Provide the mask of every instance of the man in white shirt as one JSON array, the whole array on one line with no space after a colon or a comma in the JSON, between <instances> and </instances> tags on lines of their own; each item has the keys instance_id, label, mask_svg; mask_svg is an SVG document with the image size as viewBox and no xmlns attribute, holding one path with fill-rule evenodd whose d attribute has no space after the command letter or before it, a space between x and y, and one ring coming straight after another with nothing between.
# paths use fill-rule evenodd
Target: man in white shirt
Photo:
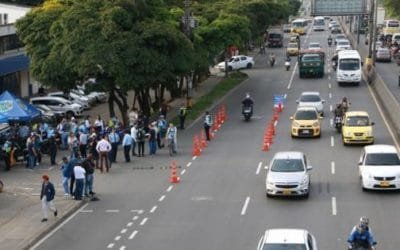
<instances>
[{"instance_id":1,"label":"man in white shirt","mask_svg":"<svg viewBox=\"0 0 400 250\"><path fill-rule=\"evenodd\" d=\"M135 150L136 146L136 137L137 131L136 124L132 126L131 131L131 136L133 140L131 147L132 147L132 156L136 156Z\"/></svg>"},{"instance_id":2,"label":"man in white shirt","mask_svg":"<svg viewBox=\"0 0 400 250\"><path fill-rule=\"evenodd\" d=\"M109 172L108 151L109 153L111 149L111 145L107 140L107 136L103 136L103 138L98 142L96 146L96 150L99 154L100 160L100 169L102 173L103 171L103 162L105 161L106 168L106 172Z\"/></svg>"},{"instance_id":3,"label":"man in white shirt","mask_svg":"<svg viewBox=\"0 0 400 250\"><path fill-rule=\"evenodd\" d=\"M75 186L74 199L77 200L82 200L83 198L83 191L85 176L86 172L84 168L82 166L78 165L77 164L74 168L74 172L76 187Z\"/></svg>"}]
</instances>

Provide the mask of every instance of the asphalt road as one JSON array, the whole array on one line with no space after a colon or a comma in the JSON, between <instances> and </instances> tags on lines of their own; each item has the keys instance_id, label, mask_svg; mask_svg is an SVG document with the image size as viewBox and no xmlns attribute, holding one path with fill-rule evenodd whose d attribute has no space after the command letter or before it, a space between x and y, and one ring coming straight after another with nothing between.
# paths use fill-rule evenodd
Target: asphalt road
<instances>
[{"instance_id":1,"label":"asphalt road","mask_svg":"<svg viewBox=\"0 0 400 250\"><path fill-rule=\"evenodd\" d=\"M329 109L345 95L352 103L350 110L367 110L375 124L374 129L376 143L394 144L365 83L357 87L338 87L332 72L327 64L324 79L299 79L297 66L287 72L284 67L284 49L272 49L277 56L277 64L273 69L266 65L267 56L258 55L256 68L247 71L249 79L232 92L224 101L228 114L228 120L217 134L217 139L212 141L197 160L191 157L192 135L201 129L202 120L179 135L179 153L176 158L182 179L180 184L170 185L168 170L163 169L171 160L164 151L157 156L141 159L140 166L148 169L135 169L139 165L135 161L131 167L120 167L112 169L107 183L99 184L102 201L90 203L42 242L36 249L119 249L152 250L167 249L186 250L190 249L206 250L254 250L262 233L269 228L286 227L307 229L315 235L320 249L327 250L344 249L348 233L361 216L368 216L380 249L396 250L400 244L397 227L400 223L396 208L400 206L399 193L362 192L357 174L357 163L362 147L343 147L339 135L331 125L332 114ZM283 150L299 150L305 152L313 168L310 199L265 198L265 173L264 166L268 164L274 153ZM326 102L321 139L291 139L290 134L290 117L296 109L296 100L302 91L319 91ZM273 117L272 98L274 94L286 95L285 106L277 124L277 130L271 150L267 152L261 152L263 132L266 124ZM246 92L250 92L255 100L255 117L248 124L242 120L240 102ZM326 32L310 32L309 36L302 37L302 43L319 42L326 48ZM296 68L292 81L292 72Z\"/></svg>"}]
</instances>

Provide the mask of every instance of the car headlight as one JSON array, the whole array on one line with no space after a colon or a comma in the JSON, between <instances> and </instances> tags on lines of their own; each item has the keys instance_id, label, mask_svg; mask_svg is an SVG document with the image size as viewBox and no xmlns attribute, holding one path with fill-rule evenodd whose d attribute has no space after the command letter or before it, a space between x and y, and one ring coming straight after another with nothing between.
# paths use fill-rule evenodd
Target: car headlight
<instances>
[{"instance_id":1,"label":"car headlight","mask_svg":"<svg viewBox=\"0 0 400 250\"><path fill-rule=\"evenodd\" d=\"M303 186L308 184L308 178L305 176L302 181L301 184Z\"/></svg>"},{"instance_id":2,"label":"car headlight","mask_svg":"<svg viewBox=\"0 0 400 250\"><path fill-rule=\"evenodd\" d=\"M353 135L352 134L351 132L347 132L346 135L347 136L349 137Z\"/></svg>"},{"instance_id":3,"label":"car headlight","mask_svg":"<svg viewBox=\"0 0 400 250\"><path fill-rule=\"evenodd\" d=\"M318 127L319 126L319 122L315 122L311 125L314 127Z\"/></svg>"},{"instance_id":4,"label":"car headlight","mask_svg":"<svg viewBox=\"0 0 400 250\"><path fill-rule=\"evenodd\" d=\"M298 127L301 125L297 122L293 121L292 126L294 127Z\"/></svg>"},{"instance_id":5,"label":"car headlight","mask_svg":"<svg viewBox=\"0 0 400 250\"><path fill-rule=\"evenodd\" d=\"M269 186L273 186L275 184L272 182L267 180L266 184Z\"/></svg>"}]
</instances>

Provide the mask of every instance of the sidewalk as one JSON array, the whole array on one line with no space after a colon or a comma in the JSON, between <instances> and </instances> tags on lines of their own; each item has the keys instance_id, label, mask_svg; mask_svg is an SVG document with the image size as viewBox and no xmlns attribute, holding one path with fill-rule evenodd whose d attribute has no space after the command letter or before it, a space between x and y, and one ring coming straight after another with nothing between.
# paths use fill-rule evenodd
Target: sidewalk
<instances>
[{"instance_id":1,"label":"sidewalk","mask_svg":"<svg viewBox=\"0 0 400 250\"><path fill-rule=\"evenodd\" d=\"M0 178L4 184L4 188L2 193L0 193L0 250L7 250L28 249L35 242L60 224L65 219L76 211L88 201L64 200L63 195L59 166L50 167L48 156L44 156L41 165L34 170L30 170L25 168L24 164L20 163L8 172L0 171ZM56 191L55 204L58 210L58 217L54 218L53 214L49 211L49 219L46 223L41 223L42 215L40 198L39 200L42 180L41 177L44 173L48 174L55 187ZM200 84L196 90L193 90L193 98L194 102L204 95L210 92L219 82L223 78L223 74L212 71L212 75ZM172 100L169 104L171 107L168 117L170 119L177 115L177 111L185 98ZM108 114L108 105L105 103L95 107L89 112L92 114ZM95 186L102 186L102 175L96 175ZM67 151L59 151L57 158L57 162L61 162L61 157L65 155ZM120 156L123 153L119 152Z\"/></svg>"}]
</instances>

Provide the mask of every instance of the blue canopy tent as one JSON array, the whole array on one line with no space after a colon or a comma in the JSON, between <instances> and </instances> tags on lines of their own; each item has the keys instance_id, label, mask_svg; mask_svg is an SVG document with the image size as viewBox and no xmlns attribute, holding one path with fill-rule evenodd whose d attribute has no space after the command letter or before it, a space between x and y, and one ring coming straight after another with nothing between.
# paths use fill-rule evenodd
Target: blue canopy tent
<instances>
[{"instance_id":1,"label":"blue canopy tent","mask_svg":"<svg viewBox=\"0 0 400 250\"><path fill-rule=\"evenodd\" d=\"M8 121L18 121L25 122L33 120L41 117L41 112L32 105L28 103L22 99L15 96L9 92L5 90L0 96L0 122L4 116Z\"/></svg>"},{"instance_id":2,"label":"blue canopy tent","mask_svg":"<svg viewBox=\"0 0 400 250\"><path fill-rule=\"evenodd\" d=\"M7 117L4 116L0 114L0 123L6 123L8 121Z\"/></svg>"}]
</instances>

